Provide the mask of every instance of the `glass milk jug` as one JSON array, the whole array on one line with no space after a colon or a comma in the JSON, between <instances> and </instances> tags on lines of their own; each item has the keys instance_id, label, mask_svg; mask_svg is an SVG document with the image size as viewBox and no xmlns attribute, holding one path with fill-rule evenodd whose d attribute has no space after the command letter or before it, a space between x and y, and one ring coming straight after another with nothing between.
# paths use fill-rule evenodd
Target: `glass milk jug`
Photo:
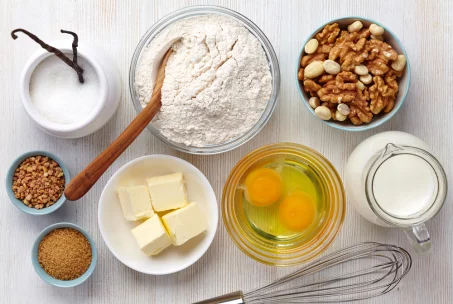
<instances>
[{"instance_id":1,"label":"glass milk jug","mask_svg":"<svg viewBox=\"0 0 453 304\"><path fill-rule=\"evenodd\" d=\"M431 241L430 236L424 223L435 215L441 208L446 198L447 192L447 181L445 173L441 165L431 153L426 143L411 134L393 131L376 134L360 143L351 154L346 165L345 176L346 188L351 202L359 213L369 221L382 226L403 228L411 244L418 253L427 253L431 248Z\"/></svg>"}]
</instances>

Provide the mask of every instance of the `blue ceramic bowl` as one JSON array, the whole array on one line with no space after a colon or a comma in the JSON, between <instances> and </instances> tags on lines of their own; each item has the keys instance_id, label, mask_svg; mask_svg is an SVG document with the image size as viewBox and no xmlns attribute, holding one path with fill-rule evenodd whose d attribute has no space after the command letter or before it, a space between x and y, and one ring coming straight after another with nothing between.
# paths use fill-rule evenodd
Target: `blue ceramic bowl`
<instances>
[{"instance_id":1,"label":"blue ceramic bowl","mask_svg":"<svg viewBox=\"0 0 453 304\"><path fill-rule=\"evenodd\" d=\"M51 225L44 229L39 235L33 245L32 250L32 263L36 271L41 278L46 282L51 285L59 287L73 287L79 285L84 282L90 277L94 270L96 266L97 262L97 250L93 239L89 236L87 232L80 227L74 224L62 222ZM67 281L59 280L52 277L45 272L38 261L38 248L42 238L53 230L57 229L60 228L72 228L77 230L81 232L88 240L90 244L92 251L92 259L91 264L85 273L80 277L76 279Z\"/></svg>"},{"instance_id":2,"label":"blue ceramic bowl","mask_svg":"<svg viewBox=\"0 0 453 304\"><path fill-rule=\"evenodd\" d=\"M385 26L373 20L361 17L346 17L332 20L324 24L315 30L303 43L301 49L298 59L295 73L295 77L299 94L310 112L323 122L332 127L345 131L363 131L372 129L383 124L392 118L396 114L403 104L406 98L410 84L410 73L411 73L408 55L399 39ZM303 90L303 83L297 79L297 75L300 65L301 58L305 55L304 48L305 44L324 28L325 25L337 22L341 29L346 29L348 25L358 20L361 21L366 28L373 23L377 24L385 29L384 40L393 47L398 54L404 54L407 60L406 66L402 77L398 79L399 89L393 110L389 113L385 114L375 115L370 123L357 126L354 125L348 120L344 122L332 121L334 120L325 121L318 118L308 102L311 96Z\"/></svg>"},{"instance_id":3,"label":"blue ceramic bowl","mask_svg":"<svg viewBox=\"0 0 453 304\"><path fill-rule=\"evenodd\" d=\"M59 198L60 199L51 206L40 209L31 208L25 205L22 201L17 199L14 194L12 188L13 178L15 171L20 164L26 159L32 156L46 156L52 159L57 162L62 169L64 173L65 177L65 186L67 185L70 179L69 171L60 158L53 154L49 152L43 151L30 151L20 156L13 162L8 170L6 178L6 190L10 199L15 206L20 210L26 213L34 215L41 215L48 214L56 210L63 205L66 200L64 194Z\"/></svg>"}]
</instances>

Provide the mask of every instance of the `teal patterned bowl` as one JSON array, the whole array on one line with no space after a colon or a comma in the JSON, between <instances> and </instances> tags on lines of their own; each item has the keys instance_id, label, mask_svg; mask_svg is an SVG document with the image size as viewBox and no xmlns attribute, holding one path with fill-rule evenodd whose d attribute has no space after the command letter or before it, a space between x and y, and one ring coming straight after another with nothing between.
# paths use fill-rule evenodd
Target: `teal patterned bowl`
<instances>
[{"instance_id":1,"label":"teal patterned bowl","mask_svg":"<svg viewBox=\"0 0 453 304\"><path fill-rule=\"evenodd\" d=\"M70 175L67 168L60 158L53 154L49 152L43 151L30 151L19 156L11 165L8 170L6 178L6 190L11 201L18 209L26 213L34 215L42 215L51 213L61 207L66 200L64 194L59 198L60 199L51 206L40 209L31 208L27 206L20 200L16 198L13 192L12 188L13 178L15 171L20 164L26 159L33 156L46 156L56 161L63 171L65 176L65 185L66 187L70 179Z\"/></svg>"},{"instance_id":2,"label":"teal patterned bowl","mask_svg":"<svg viewBox=\"0 0 453 304\"><path fill-rule=\"evenodd\" d=\"M88 234L85 230L75 224L62 222L51 225L44 229L38 236L33 245L32 250L32 263L36 271L41 278L47 283L54 286L61 287L74 287L83 283L90 277L94 270L96 266L97 262L97 250L95 244L93 240ZM45 272L38 261L38 248L40 243L44 236L45 236L52 231L59 228L72 228L82 233L88 240L90 244L92 252L92 259L91 264L85 273L80 277L76 279L67 281L59 280L52 277Z\"/></svg>"}]
</instances>

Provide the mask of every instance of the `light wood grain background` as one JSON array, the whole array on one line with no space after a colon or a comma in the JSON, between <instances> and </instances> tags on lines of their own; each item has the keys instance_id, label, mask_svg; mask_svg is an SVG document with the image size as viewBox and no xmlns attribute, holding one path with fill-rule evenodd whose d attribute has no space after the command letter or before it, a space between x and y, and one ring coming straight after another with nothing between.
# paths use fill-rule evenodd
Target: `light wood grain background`
<instances>
[{"instance_id":1,"label":"light wood grain background","mask_svg":"<svg viewBox=\"0 0 453 304\"><path fill-rule=\"evenodd\" d=\"M0 178L3 186L8 165L22 152L39 149L54 152L64 160L73 174L79 171L111 142L122 131L135 115L128 89L129 64L136 45L147 29L160 18L177 9L194 4L212 4L224 6L242 13L258 25L271 41L279 58L282 80L280 102L267 126L249 143L231 152L214 156L194 156L172 151L146 130L104 175L86 197L76 203L67 203L54 214L38 217L23 214L10 203L2 185L1 190L0 233L0 303L186 303L240 289L247 291L293 270L264 266L248 258L234 246L221 221L213 244L200 261L185 271L167 276L151 276L138 273L126 267L114 258L103 242L97 224L97 203L101 192L108 179L121 165L140 156L157 153L174 155L189 161L207 175L220 201L221 190L229 172L236 162L247 153L266 144L283 141L291 141L309 146L323 153L343 175L344 164L353 148L364 139L376 133L388 130L406 131L422 138L432 147L451 180L453 167L451 160L453 145L452 59L453 1L394 1L327 0L297 1L254 1L229 0L209 1L145 0L141 1L23 0L0 0L0 143L1 147ZM412 84L405 104L392 121L372 131L360 133L346 133L329 128L313 117L302 104L296 89L294 71L302 41L319 25L334 18L349 15L369 17L387 25L401 39L407 50L412 68ZM17 26L29 29L46 40L59 39L61 28L76 31L82 41L96 43L114 58L122 76L122 99L118 112L103 129L85 138L73 140L56 139L38 130L21 107L18 88L20 73L28 57L37 49L37 45L24 37L13 42L8 33ZM453 213L451 190L441 214L427 224L435 246L430 257L419 257L410 249L402 231L377 227L365 221L348 205L347 216L340 234L328 252L362 241L378 241L401 245L413 254L414 261L412 271L391 294L365 303L453 303ZM31 246L38 233L47 226L60 221L69 221L85 227L96 241L99 251L98 267L90 280L81 286L70 289L61 289L47 285L34 272L30 257Z\"/></svg>"}]
</instances>

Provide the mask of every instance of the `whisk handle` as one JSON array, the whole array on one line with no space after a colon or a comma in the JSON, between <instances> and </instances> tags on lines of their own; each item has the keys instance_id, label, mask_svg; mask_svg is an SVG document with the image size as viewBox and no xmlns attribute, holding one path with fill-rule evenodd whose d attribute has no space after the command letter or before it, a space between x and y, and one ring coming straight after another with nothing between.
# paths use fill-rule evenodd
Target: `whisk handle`
<instances>
[{"instance_id":1,"label":"whisk handle","mask_svg":"<svg viewBox=\"0 0 453 304\"><path fill-rule=\"evenodd\" d=\"M217 297L206 300L200 302L192 303L195 304L245 304L244 300L243 299L243 293L240 291L239 291L227 294Z\"/></svg>"}]
</instances>

